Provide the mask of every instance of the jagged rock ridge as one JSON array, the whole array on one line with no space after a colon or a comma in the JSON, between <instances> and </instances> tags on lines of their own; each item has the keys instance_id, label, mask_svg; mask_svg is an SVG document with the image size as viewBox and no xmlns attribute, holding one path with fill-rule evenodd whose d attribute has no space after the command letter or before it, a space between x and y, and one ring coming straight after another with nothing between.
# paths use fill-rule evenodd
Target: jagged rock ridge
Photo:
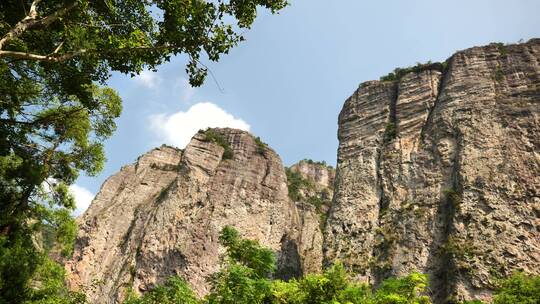
<instances>
[{"instance_id":1,"label":"jagged rock ridge","mask_svg":"<svg viewBox=\"0 0 540 304\"><path fill-rule=\"evenodd\" d=\"M442 71L429 69L407 74L397 81L374 81L363 83L346 102L339 116L339 143L335 196L325 231L324 257L327 264L339 258L360 278L376 283L391 275L402 275L415 270L431 274L433 299L438 304L454 299L490 299L494 281L516 269L534 273L540 272L540 72L540 39L534 39L525 44L513 45L494 44L458 52L447 61L447 68Z\"/></svg>"}]
</instances>

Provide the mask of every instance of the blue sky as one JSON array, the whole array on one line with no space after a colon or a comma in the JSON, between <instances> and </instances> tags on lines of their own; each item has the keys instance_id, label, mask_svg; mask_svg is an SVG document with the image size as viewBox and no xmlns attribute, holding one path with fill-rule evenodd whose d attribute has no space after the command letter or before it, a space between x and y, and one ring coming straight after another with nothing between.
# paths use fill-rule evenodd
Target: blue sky
<instances>
[{"instance_id":1,"label":"blue sky","mask_svg":"<svg viewBox=\"0 0 540 304\"><path fill-rule=\"evenodd\" d=\"M185 58L179 57L160 67L158 73L146 72L135 78L114 73L109 83L123 98L124 109L115 134L105 143L108 161L104 171L97 177L81 176L73 188L80 207L79 212L86 207L105 179L119 170L121 166L134 162L139 155L163 143L182 145L197 128L209 125L228 125L246 129L260 137L279 153L286 166L306 157L335 164L337 145L337 117L345 100L361 82L378 78L398 67L410 66L418 62L446 60L455 51L492 42L512 43L540 36L540 0L460 0L448 1L426 0L380 0L372 1L350 0L290 0L291 4L278 15L261 12L252 29L245 34L247 40L222 58L219 63L208 63L216 81L210 76L201 88L190 88L184 70Z\"/></svg>"}]
</instances>

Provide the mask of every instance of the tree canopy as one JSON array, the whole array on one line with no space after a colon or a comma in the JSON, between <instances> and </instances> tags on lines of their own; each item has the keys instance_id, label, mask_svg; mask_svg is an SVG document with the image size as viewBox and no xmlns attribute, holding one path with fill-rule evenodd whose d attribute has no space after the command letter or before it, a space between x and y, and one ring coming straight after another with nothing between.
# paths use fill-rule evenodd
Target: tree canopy
<instances>
[{"instance_id":1,"label":"tree canopy","mask_svg":"<svg viewBox=\"0 0 540 304\"><path fill-rule=\"evenodd\" d=\"M173 56L183 54L188 58L186 69L192 85L197 86L204 81L207 71L202 61L217 61L233 47L243 40L241 33L253 24L260 7L275 13L287 5L285 0L79 0L2 0L0 4L0 205L0 302L22 302L34 293L29 283L46 260L50 249L69 256L76 229L70 213L76 205L68 189L82 171L91 176L103 169L105 158L102 142L112 135L116 127L115 120L122 111L121 99L114 89L105 86L113 70L134 76L146 68L154 70ZM53 242L55 246L42 246L44 239Z\"/></svg>"}]
</instances>

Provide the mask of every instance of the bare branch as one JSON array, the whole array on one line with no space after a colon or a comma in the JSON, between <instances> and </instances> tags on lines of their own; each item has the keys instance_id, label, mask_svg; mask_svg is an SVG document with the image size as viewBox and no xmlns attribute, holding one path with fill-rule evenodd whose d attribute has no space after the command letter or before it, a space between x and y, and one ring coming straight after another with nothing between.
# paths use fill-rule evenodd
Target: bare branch
<instances>
[{"instance_id":1,"label":"bare branch","mask_svg":"<svg viewBox=\"0 0 540 304\"><path fill-rule=\"evenodd\" d=\"M76 51L67 53L60 55L54 53L50 55L42 55L29 53L25 52L11 51L4 51L0 50L0 57L8 57L20 59L40 61L53 62L60 62L88 53L89 50L85 49L83 49ZM96 49L91 51L97 51Z\"/></svg>"},{"instance_id":2,"label":"bare branch","mask_svg":"<svg viewBox=\"0 0 540 304\"><path fill-rule=\"evenodd\" d=\"M22 35L26 31L32 28L37 27L47 27L63 15L78 5L76 1L63 7L57 11L52 14L42 18L38 19L37 7L41 0L34 0L31 5L29 13L20 21L7 33L0 39L0 50L2 50L6 43Z\"/></svg>"},{"instance_id":3,"label":"bare branch","mask_svg":"<svg viewBox=\"0 0 540 304\"><path fill-rule=\"evenodd\" d=\"M89 54L96 53L102 53L112 54L129 52L138 51L146 51L167 50L181 49L181 46L147 46L143 47L134 47L111 49L82 49L61 54L54 53L47 55L32 54L32 53L13 51L4 51L0 50L0 57L7 57L21 59L26 60L30 60L50 62L61 62L77 57Z\"/></svg>"},{"instance_id":4,"label":"bare branch","mask_svg":"<svg viewBox=\"0 0 540 304\"><path fill-rule=\"evenodd\" d=\"M53 52L53 54L57 54L63 45L64 43L64 41L62 41Z\"/></svg>"},{"instance_id":5,"label":"bare branch","mask_svg":"<svg viewBox=\"0 0 540 304\"><path fill-rule=\"evenodd\" d=\"M30 10L28 14L28 16L35 19L36 18L38 14L37 13L37 5L42 1L40 0L34 0L31 5Z\"/></svg>"}]
</instances>

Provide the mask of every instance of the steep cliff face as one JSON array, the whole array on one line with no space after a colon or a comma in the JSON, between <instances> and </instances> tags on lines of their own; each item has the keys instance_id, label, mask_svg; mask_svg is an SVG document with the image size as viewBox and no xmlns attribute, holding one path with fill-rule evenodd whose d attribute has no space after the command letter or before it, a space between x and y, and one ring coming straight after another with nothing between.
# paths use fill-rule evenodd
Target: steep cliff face
<instances>
[{"instance_id":1,"label":"steep cliff face","mask_svg":"<svg viewBox=\"0 0 540 304\"><path fill-rule=\"evenodd\" d=\"M272 150L258 142L247 132L229 129L214 129L211 137L200 131L183 151L163 146L144 155L133 165L125 167L118 173L107 180L89 209L80 220L80 230L73 259L67 264L71 286L85 288L90 301L97 303L111 303L121 299L130 287L136 292L143 292L172 275L181 275L202 295L208 292L205 277L218 270L219 257L223 252L218 243L218 234L222 227L229 225L236 227L245 237L258 240L278 254L279 272L284 278L299 275L302 271L298 247L303 246L297 240L302 229L299 225L303 214L288 197L285 172L280 159Z\"/></svg>"},{"instance_id":2,"label":"steep cliff face","mask_svg":"<svg viewBox=\"0 0 540 304\"><path fill-rule=\"evenodd\" d=\"M339 116L339 144L335 194L325 231L324 257L327 264L339 258L359 277L375 283L390 275L401 275L414 270L430 273L435 301L440 303L452 298L463 299L489 299L495 279L517 269L533 273L540 273L540 68L540 40L536 39L524 44L506 46L498 44L473 48L456 53L447 62L447 67L409 73L395 81L374 81L363 83L346 102Z\"/></svg>"},{"instance_id":3,"label":"steep cliff face","mask_svg":"<svg viewBox=\"0 0 540 304\"><path fill-rule=\"evenodd\" d=\"M299 231L298 232L297 242L300 256L302 274L315 273L322 271L323 259L323 231L327 215L332 202L333 192L334 186L335 170L331 167L323 163L314 162L310 160L303 160L287 169L289 196L295 202L296 206Z\"/></svg>"}]
</instances>

